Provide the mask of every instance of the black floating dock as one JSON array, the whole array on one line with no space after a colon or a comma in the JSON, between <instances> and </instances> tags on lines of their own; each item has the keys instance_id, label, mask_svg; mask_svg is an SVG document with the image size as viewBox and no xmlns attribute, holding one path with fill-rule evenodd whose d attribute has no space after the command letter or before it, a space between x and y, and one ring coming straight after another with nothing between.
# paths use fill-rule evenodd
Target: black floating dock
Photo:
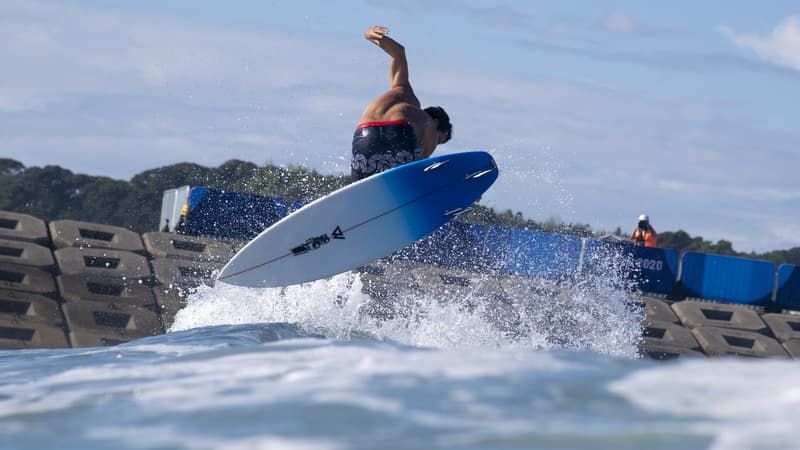
<instances>
[{"instance_id":1,"label":"black floating dock","mask_svg":"<svg viewBox=\"0 0 800 450\"><path fill-rule=\"evenodd\" d=\"M59 348L114 345L165 332L185 303L186 294L201 284L210 283L213 272L221 268L242 244L197 237L158 232L139 234L120 227L69 220L46 221L29 215L0 211L0 349ZM698 356L800 357L800 315L766 312L749 306L711 302L698 299L671 301L665 297L643 296L638 298L645 313L640 351L643 357L660 360ZM466 270L413 263L413 271L401 263L364 266L360 269L364 292L373 298L366 313L387 317L402 313L402 299L418 294L451 293L450 298L480 298L492 301L487 309L497 314L499 330L511 332L524 312L511 299L530 294L542 297L541 286L513 276L489 277ZM476 307L466 300L465 308Z\"/></svg>"}]
</instances>

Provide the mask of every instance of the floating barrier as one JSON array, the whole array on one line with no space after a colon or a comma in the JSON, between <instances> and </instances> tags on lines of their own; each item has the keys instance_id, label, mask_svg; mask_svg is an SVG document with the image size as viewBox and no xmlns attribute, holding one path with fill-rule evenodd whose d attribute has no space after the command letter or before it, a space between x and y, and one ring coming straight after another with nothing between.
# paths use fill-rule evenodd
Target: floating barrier
<instances>
[{"instance_id":1,"label":"floating barrier","mask_svg":"<svg viewBox=\"0 0 800 450\"><path fill-rule=\"evenodd\" d=\"M634 269L631 273L632 279L635 281L638 288L645 292L656 293L668 295L673 293L676 285L676 278L678 271L678 255L676 251L672 249L668 249L639 246L629 246L632 250L633 265Z\"/></svg>"},{"instance_id":2,"label":"floating barrier","mask_svg":"<svg viewBox=\"0 0 800 450\"><path fill-rule=\"evenodd\" d=\"M800 267L792 264L782 264L778 269L778 276L776 296L775 302L777 307L785 309L800 310Z\"/></svg>"},{"instance_id":3,"label":"floating barrier","mask_svg":"<svg viewBox=\"0 0 800 450\"><path fill-rule=\"evenodd\" d=\"M187 200L191 186L187 185L172 189L164 190L162 197L161 217L158 228L159 231L170 232L174 232L181 221L182 212L185 205L188 210Z\"/></svg>"},{"instance_id":4,"label":"floating barrier","mask_svg":"<svg viewBox=\"0 0 800 450\"><path fill-rule=\"evenodd\" d=\"M756 311L736 305L717 303L686 300L673 304L672 308L684 326L691 328L704 327L732 328L757 332L767 332L767 327Z\"/></svg>"},{"instance_id":5,"label":"floating barrier","mask_svg":"<svg viewBox=\"0 0 800 450\"><path fill-rule=\"evenodd\" d=\"M582 245L582 239L575 236L543 232L512 229L509 235L510 258L507 265L508 272L515 275L548 279L560 279L575 273L579 264Z\"/></svg>"},{"instance_id":6,"label":"floating barrier","mask_svg":"<svg viewBox=\"0 0 800 450\"><path fill-rule=\"evenodd\" d=\"M489 227L485 234L484 258L487 266L507 274L548 279L560 279L576 272L580 263L581 251L583 243L581 238L574 236L543 232L514 229L503 227Z\"/></svg>"},{"instance_id":7,"label":"floating barrier","mask_svg":"<svg viewBox=\"0 0 800 450\"><path fill-rule=\"evenodd\" d=\"M488 301L484 307L484 316L494 327L510 336L523 334L525 331L521 328L522 321L520 313L517 308L515 302L510 298L501 293L496 292L484 298L483 301Z\"/></svg>"},{"instance_id":8,"label":"floating barrier","mask_svg":"<svg viewBox=\"0 0 800 450\"><path fill-rule=\"evenodd\" d=\"M424 269L418 269L413 272L413 277L421 289L431 294L445 298L464 298L470 294L474 289L472 283L470 274L458 274L451 270L446 270L435 267L428 267Z\"/></svg>"},{"instance_id":9,"label":"floating barrier","mask_svg":"<svg viewBox=\"0 0 800 450\"><path fill-rule=\"evenodd\" d=\"M418 293L413 290L407 290L389 280L384 279L378 280L368 278L363 287L362 292L370 296L370 300L359 308L359 314L365 316L382 320L390 320L399 317L407 317L415 313L416 300L421 293Z\"/></svg>"},{"instance_id":10,"label":"floating barrier","mask_svg":"<svg viewBox=\"0 0 800 450\"><path fill-rule=\"evenodd\" d=\"M628 272L627 278L632 279L639 278L639 270L634 267L634 246L627 243L607 241L590 238L585 238L579 266L582 273L593 274L597 274L601 277L609 273L609 269Z\"/></svg>"},{"instance_id":11,"label":"floating barrier","mask_svg":"<svg viewBox=\"0 0 800 450\"><path fill-rule=\"evenodd\" d=\"M48 224L55 248L77 247L81 248L104 249L121 250L144 254L144 248L141 237L138 233L122 227L70 220L55 220Z\"/></svg>"},{"instance_id":12,"label":"floating barrier","mask_svg":"<svg viewBox=\"0 0 800 450\"><path fill-rule=\"evenodd\" d=\"M413 270L406 269L413 266L406 263L402 264L371 265L363 266L357 269L363 286L362 291L369 294L371 298L384 300L389 297L394 296L399 292L404 292L412 295L423 292L422 287L413 274ZM405 268L396 267L401 265Z\"/></svg>"},{"instance_id":13,"label":"floating barrier","mask_svg":"<svg viewBox=\"0 0 800 450\"><path fill-rule=\"evenodd\" d=\"M690 297L761 306L766 306L772 299L775 265L770 262L736 257L690 252L685 252L682 257L680 280L686 297Z\"/></svg>"},{"instance_id":14,"label":"floating barrier","mask_svg":"<svg viewBox=\"0 0 800 450\"><path fill-rule=\"evenodd\" d=\"M164 328L167 330L172 326L176 314L187 305L186 296L186 292L179 292L175 289L171 289L159 286L155 286L153 290L157 305L157 310L161 317Z\"/></svg>"},{"instance_id":15,"label":"floating barrier","mask_svg":"<svg viewBox=\"0 0 800 450\"><path fill-rule=\"evenodd\" d=\"M653 320L648 320L644 328L643 337L643 345L648 348L656 346L684 348L699 351L700 347L690 330L676 323Z\"/></svg>"},{"instance_id":16,"label":"floating barrier","mask_svg":"<svg viewBox=\"0 0 800 450\"><path fill-rule=\"evenodd\" d=\"M137 279L148 279L152 274L147 260L144 256L131 252L118 250L96 249L71 247L56 250L54 254L61 273L67 275L97 275L116 278Z\"/></svg>"},{"instance_id":17,"label":"floating barrier","mask_svg":"<svg viewBox=\"0 0 800 450\"><path fill-rule=\"evenodd\" d=\"M705 357L706 355L699 351L682 347L677 347L669 345L653 344L646 345L642 344L639 350L640 353L643 357L654 360L670 360L688 357Z\"/></svg>"},{"instance_id":18,"label":"floating barrier","mask_svg":"<svg viewBox=\"0 0 800 450\"><path fill-rule=\"evenodd\" d=\"M651 293L671 295L675 289L678 264L678 253L671 249L654 248L641 246L634 246L628 243L612 242L588 238L584 242L582 257L582 268L584 272L597 273L605 273L610 266L629 271L629 277L641 291Z\"/></svg>"},{"instance_id":19,"label":"floating barrier","mask_svg":"<svg viewBox=\"0 0 800 450\"><path fill-rule=\"evenodd\" d=\"M42 220L26 214L4 211L0 211L0 239L19 240L31 242L46 246L50 244L50 240L45 222Z\"/></svg>"},{"instance_id":20,"label":"floating barrier","mask_svg":"<svg viewBox=\"0 0 800 450\"><path fill-rule=\"evenodd\" d=\"M558 289L552 280L540 280L517 276L509 276L507 277L502 277L497 281L503 292L507 298L525 300L531 298L538 298L553 299L557 297L558 293Z\"/></svg>"},{"instance_id":21,"label":"floating barrier","mask_svg":"<svg viewBox=\"0 0 800 450\"><path fill-rule=\"evenodd\" d=\"M409 260L442 266L495 270L497 274L560 280L580 270L591 271L602 266L603 260L611 255L631 259L630 277L642 292L667 295L674 299L686 297L770 307L774 307L772 279L775 269L769 262L717 255L710 255L688 252L681 257L672 249L652 248L560 234L493 226L488 228L474 224L451 222L431 236L396 254ZM284 199L218 191L203 187L186 187L165 192L165 204L162 208L162 217L175 217L178 197L185 198L189 209L189 223L196 224L184 228L188 234L242 239L247 240L290 211L302 207L303 201L296 201L289 207ZM780 284L783 288L777 300L782 308L800 310L800 280ZM260 207L271 217L267 219L254 219ZM232 254L216 260L225 262ZM255 221L259 224L256 230L251 226ZM187 259L196 256L183 254Z\"/></svg>"},{"instance_id":22,"label":"floating barrier","mask_svg":"<svg viewBox=\"0 0 800 450\"><path fill-rule=\"evenodd\" d=\"M506 227L490 226L486 231L484 250L484 257L489 268L507 273L508 265L511 258L511 250L510 241L511 229Z\"/></svg>"},{"instance_id":23,"label":"floating barrier","mask_svg":"<svg viewBox=\"0 0 800 450\"><path fill-rule=\"evenodd\" d=\"M791 357L796 358L800 358L800 340L793 340L782 343L784 349Z\"/></svg>"},{"instance_id":24,"label":"floating barrier","mask_svg":"<svg viewBox=\"0 0 800 450\"><path fill-rule=\"evenodd\" d=\"M649 320L670 323L680 323L680 322L671 307L667 302L657 299L649 297L644 297L643 300L644 301L645 315Z\"/></svg>"},{"instance_id":25,"label":"floating barrier","mask_svg":"<svg viewBox=\"0 0 800 450\"><path fill-rule=\"evenodd\" d=\"M16 291L4 289L0 289L0 317L9 320L22 320L54 326L63 326L63 321L62 314L58 302L52 298L41 295L28 292Z\"/></svg>"},{"instance_id":26,"label":"floating barrier","mask_svg":"<svg viewBox=\"0 0 800 450\"><path fill-rule=\"evenodd\" d=\"M70 348L63 328L32 320L25 318L14 318L10 319L0 315L0 348L4 349L47 348Z\"/></svg>"},{"instance_id":27,"label":"floating barrier","mask_svg":"<svg viewBox=\"0 0 800 450\"><path fill-rule=\"evenodd\" d=\"M72 337L76 332L78 339L85 334L125 341L164 333L159 315L149 309L130 305L118 304L109 304L98 302L85 301L81 302L64 303L62 307ZM76 344L73 340L73 346L84 346Z\"/></svg>"},{"instance_id":28,"label":"floating barrier","mask_svg":"<svg viewBox=\"0 0 800 450\"><path fill-rule=\"evenodd\" d=\"M183 290L191 289L203 284L213 284L213 272L221 270L223 264L211 262L196 261L181 259L171 259L164 258L151 261L156 280L161 286Z\"/></svg>"},{"instance_id":29,"label":"floating barrier","mask_svg":"<svg viewBox=\"0 0 800 450\"><path fill-rule=\"evenodd\" d=\"M276 197L269 197L233 192L229 192L203 187L193 187L189 190L188 199L188 213L184 220L183 232L192 235L204 235L220 237L232 237L250 239L256 236L262 231L288 214L289 206L284 198Z\"/></svg>"},{"instance_id":30,"label":"floating barrier","mask_svg":"<svg viewBox=\"0 0 800 450\"><path fill-rule=\"evenodd\" d=\"M772 314L764 314L761 318L767 325L774 336L783 343L794 339L800 340L800 315L791 315L770 313Z\"/></svg>"},{"instance_id":31,"label":"floating barrier","mask_svg":"<svg viewBox=\"0 0 800 450\"><path fill-rule=\"evenodd\" d=\"M500 330L518 331L524 301L547 302L559 295L562 278L606 267L604 258L623 258L618 268L630 263L639 278L633 278L642 291L680 299L684 291L688 296L783 309L800 309L797 267L788 263L776 269L771 263L714 255L680 258L673 250L648 248L541 232L452 222L433 236L387 259L391 263L373 264L359 268L364 289L374 299L363 310L365 314L386 316L414 314L411 300L427 293L447 291L452 298L479 297L485 303L485 312ZM0 321L0 347L13 348L109 345L129 341L142 334L140 324L150 323L150 334L161 332L174 321L175 314L186 305L185 294L200 283L211 283L211 274L233 255L232 244L214 239L168 233L147 233L139 251L153 258L150 262L139 253L97 247L111 243L106 227L80 223L78 234L85 248L64 247L55 253L35 243L37 238L49 244L48 226L44 222L26 215L0 213ZM787 314L765 314L733 304L687 301L671 303L660 298L643 297L647 328L640 349L644 356L657 359L703 354L739 354L751 356L797 355L800 348L800 317ZM740 284L729 291L704 280L734 266ZM40 222L40 238L8 234L20 227L19 215ZM80 320L65 321L65 308L91 303L98 304ZM145 267L145 274L124 275L114 269L127 265ZM75 266L76 271L55 277L46 270ZM133 264L118 257L122 254L140 258ZM72 259L58 258L68 250L75 252ZM538 270L535 265L551 265L555 270ZM692 281L692 273L701 275L702 282ZM485 280L479 271L492 272ZM160 284L152 287L153 274ZM59 294L67 303L58 305ZM687 340L687 328L695 330ZM781 347L776 353L770 342ZM733 331L753 333L739 336ZM67 245L59 240L52 245ZM678 275L678 259L682 267Z\"/></svg>"},{"instance_id":32,"label":"floating barrier","mask_svg":"<svg viewBox=\"0 0 800 450\"><path fill-rule=\"evenodd\" d=\"M370 300L359 311L366 316L383 319L388 319L408 314L414 310L412 303L427 292L414 275L415 271L428 267L406 261L401 261L389 264L372 264L358 268L362 285L361 291L369 296Z\"/></svg>"},{"instance_id":33,"label":"floating barrier","mask_svg":"<svg viewBox=\"0 0 800 450\"><path fill-rule=\"evenodd\" d=\"M144 244L148 253L155 258L174 258L225 263L233 256L233 251L229 244L213 239L159 232L150 232L143 235Z\"/></svg>"},{"instance_id":34,"label":"floating barrier","mask_svg":"<svg viewBox=\"0 0 800 450\"><path fill-rule=\"evenodd\" d=\"M29 292L47 295L55 294L56 290L55 282L52 274L30 266L21 265L6 263L0 263L0 289L4 289Z\"/></svg>"},{"instance_id":35,"label":"floating barrier","mask_svg":"<svg viewBox=\"0 0 800 450\"><path fill-rule=\"evenodd\" d=\"M459 305L470 311L485 303L488 308L494 308L494 311L487 312L487 319L494 324L506 328L499 317L504 317L508 314L501 314L496 303L500 300L502 289L500 285L495 280L487 279L473 272L461 271L457 269L446 270L441 268L428 266L414 271L413 275L423 294L429 298L436 298L440 301L448 301ZM511 303L506 301L500 303Z\"/></svg>"},{"instance_id":36,"label":"floating barrier","mask_svg":"<svg viewBox=\"0 0 800 450\"><path fill-rule=\"evenodd\" d=\"M289 213L296 211L300 209L309 203L305 200L299 199L292 202L289 208Z\"/></svg>"},{"instance_id":37,"label":"floating barrier","mask_svg":"<svg viewBox=\"0 0 800 450\"><path fill-rule=\"evenodd\" d=\"M634 264L635 270L633 273L638 286L642 291L647 292L665 294L669 294L673 293L676 283L676 278L678 271L678 255L676 251L672 249L668 249L639 246L634 246L633 250Z\"/></svg>"},{"instance_id":38,"label":"floating barrier","mask_svg":"<svg viewBox=\"0 0 800 450\"><path fill-rule=\"evenodd\" d=\"M58 275L56 280L62 299L67 302L91 301L112 304L123 304L144 307L149 307L155 310L155 300L151 288L141 280L116 278L93 274L74 274L70 275Z\"/></svg>"},{"instance_id":39,"label":"floating barrier","mask_svg":"<svg viewBox=\"0 0 800 450\"><path fill-rule=\"evenodd\" d=\"M788 357L788 353L784 349L776 340L756 332L716 327L704 327L692 329L693 334L705 353L710 356L718 356L731 355L757 357Z\"/></svg>"},{"instance_id":40,"label":"floating barrier","mask_svg":"<svg viewBox=\"0 0 800 450\"><path fill-rule=\"evenodd\" d=\"M471 310L486 302L490 303L500 301L504 303L511 303L501 294L502 288L497 281L466 270L452 269L445 269L433 266L426 266L416 269L411 272L421 294L431 298L436 298L440 300L453 302Z\"/></svg>"},{"instance_id":41,"label":"floating barrier","mask_svg":"<svg viewBox=\"0 0 800 450\"><path fill-rule=\"evenodd\" d=\"M485 228L480 225L451 221L421 240L397 252L398 257L422 263L436 265L441 267L450 268L460 267L464 268L484 266L483 260L484 246L486 234Z\"/></svg>"},{"instance_id":42,"label":"floating barrier","mask_svg":"<svg viewBox=\"0 0 800 450\"><path fill-rule=\"evenodd\" d=\"M6 239L0 239L0 262L20 265L31 266L43 270L49 271L53 269L55 265L55 261L52 252L49 247L43 246L31 241L26 241Z\"/></svg>"},{"instance_id":43,"label":"floating barrier","mask_svg":"<svg viewBox=\"0 0 800 450\"><path fill-rule=\"evenodd\" d=\"M76 348L85 347L103 347L120 345L137 339L123 333L122 334L111 331L92 329L86 329L76 328L69 331L68 335L72 346Z\"/></svg>"}]
</instances>

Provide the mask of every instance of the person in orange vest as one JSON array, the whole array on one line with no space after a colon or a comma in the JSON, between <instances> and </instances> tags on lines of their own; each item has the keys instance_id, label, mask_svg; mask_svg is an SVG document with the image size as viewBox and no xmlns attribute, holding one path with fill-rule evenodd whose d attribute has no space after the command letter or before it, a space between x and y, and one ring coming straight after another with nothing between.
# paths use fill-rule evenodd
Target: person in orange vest
<instances>
[{"instance_id":1,"label":"person in orange vest","mask_svg":"<svg viewBox=\"0 0 800 450\"><path fill-rule=\"evenodd\" d=\"M632 234L630 238L632 243L635 245L643 245L646 247L657 247L657 233L650 224L649 215L643 214L639 216L637 227Z\"/></svg>"}]
</instances>

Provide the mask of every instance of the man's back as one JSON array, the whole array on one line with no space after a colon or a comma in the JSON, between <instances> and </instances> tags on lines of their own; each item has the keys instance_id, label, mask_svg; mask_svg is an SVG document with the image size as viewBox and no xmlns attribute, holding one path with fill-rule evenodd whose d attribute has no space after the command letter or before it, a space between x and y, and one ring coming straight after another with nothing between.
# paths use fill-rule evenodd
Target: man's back
<instances>
[{"instance_id":1,"label":"man's back","mask_svg":"<svg viewBox=\"0 0 800 450\"><path fill-rule=\"evenodd\" d=\"M378 46L391 56L390 67L390 86L388 90L373 101L365 108L354 136L353 146L352 175L357 179L384 170L392 165L429 157L438 145L445 142L449 139L452 127L444 110L437 107L423 109L410 84L408 74L408 66L404 47L387 36L388 28L377 26L368 29L365 33L365 38ZM435 108L438 116L432 116L429 110Z\"/></svg>"}]
</instances>

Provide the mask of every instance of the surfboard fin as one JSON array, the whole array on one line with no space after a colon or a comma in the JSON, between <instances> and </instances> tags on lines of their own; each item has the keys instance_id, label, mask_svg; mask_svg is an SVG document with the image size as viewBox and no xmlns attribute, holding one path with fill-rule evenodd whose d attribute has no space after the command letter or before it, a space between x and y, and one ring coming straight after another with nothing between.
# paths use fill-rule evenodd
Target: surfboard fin
<instances>
[{"instance_id":1,"label":"surfboard fin","mask_svg":"<svg viewBox=\"0 0 800 450\"><path fill-rule=\"evenodd\" d=\"M423 172L429 172L427 171L433 170L449 162L449 160L445 160L441 161L438 161L428 166L423 169Z\"/></svg>"},{"instance_id":2,"label":"surfboard fin","mask_svg":"<svg viewBox=\"0 0 800 450\"><path fill-rule=\"evenodd\" d=\"M457 217L468 212L473 208L470 207L464 207L460 208L456 208L449 210L444 211L444 215L453 215L451 216Z\"/></svg>"},{"instance_id":3,"label":"surfboard fin","mask_svg":"<svg viewBox=\"0 0 800 450\"><path fill-rule=\"evenodd\" d=\"M467 174L464 179L471 179L478 178L487 174L490 173L496 169L493 168L476 172Z\"/></svg>"}]
</instances>

